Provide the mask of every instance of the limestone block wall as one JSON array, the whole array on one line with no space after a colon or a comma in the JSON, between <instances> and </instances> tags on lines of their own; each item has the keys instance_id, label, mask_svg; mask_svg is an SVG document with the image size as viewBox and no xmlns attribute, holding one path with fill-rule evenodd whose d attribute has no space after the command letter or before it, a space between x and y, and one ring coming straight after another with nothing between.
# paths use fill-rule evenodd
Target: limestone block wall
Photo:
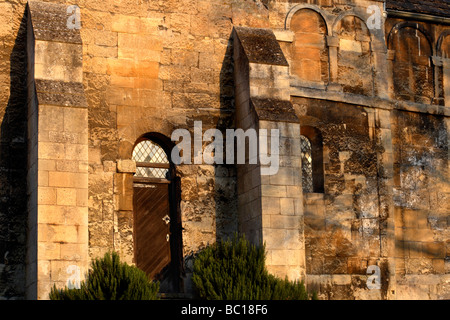
<instances>
[{"instance_id":1,"label":"limestone block wall","mask_svg":"<svg viewBox=\"0 0 450 320\"><path fill-rule=\"evenodd\" d=\"M423 299L440 299L448 297L448 275L449 271L448 246L449 230L448 225L449 211L448 202L449 192L448 169L448 144L445 119L441 116L437 116L396 111L393 115L392 124L394 155L394 193L395 215L395 264L398 283L396 288L404 297Z\"/></svg>"},{"instance_id":2,"label":"limestone block wall","mask_svg":"<svg viewBox=\"0 0 450 320\"><path fill-rule=\"evenodd\" d=\"M409 101L421 103L443 105L448 105L445 101L446 81L444 61L448 55L448 26L437 22L425 23L422 21L415 22L395 17L386 20L385 28L387 49L390 56L388 66L395 71L396 76L392 78L389 87L389 93L391 97L403 101Z\"/></svg>"},{"instance_id":3,"label":"limestone block wall","mask_svg":"<svg viewBox=\"0 0 450 320\"><path fill-rule=\"evenodd\" d=\"M35 2L30 2L28 15L29 19L28 47L30 79L29 120L30 152L29 169L29 225L28 246L29 252L27 264L27 297L33 299L46 299L54 283L59 287L81 281L88 268L88 145L88 112L82 84L82 47L79 32L66 28L66 6Z\"/></svg>"},{"instance_id":4,"label":"limestone block wall","mask_svg":"<svg viewBox=\"0 0 450 320\"><path fill-rule=\"evenodd\" d=\"M300 127L289 99L289 70L280 47L271 31L265 29L235 28L234 35L234 48L236 99L236 127L246 131L257 130L259 144L258 159L254 163L238 164L237 169L239 228L251 241L257 244L266 243L267 255L266 265L269 271L278 276L283 277L287 276L291 279L304 279L305 272L302 194L301 190ZM276 169L271 172L269 166L262 162L261 155L265 153L264 144L271 155L277 154ZM272 149L274 142L279 143L279 147ZM248 145L253 142L247 142L245 151L248 152ZM261 52L271 53L261 56ZM265 142L260 134L265 130L263 134ZM248 155L246 161L252 160Z\"/></svg>"},{"instance_id":5,"label":"limestone block wall","mask_svg":"<svg viewBox=\"0 0 450 320\"><path fill-rule=\"evenodd\" d=\"M323 147L324 189L323 193L307 193L303 194L306 250L306 268L308 283L320 291L329 293L328 299L356 297L360 299L368 298L372 299L381 298L381 291L368 291L365 283L367 266L376 265L388 275L388 227L387 220L389 207L388 198L383 195L380 170L383 166L377 158L385 152L377 137L378 125L371 121L372 114L359 106L300 98L293 98L294 105L298 111L301 126L310 126L320 130Z\"/></svg>"},{"instance_id":6,"label":"limestone block wall","mask_svg":"<svg viewBox=\"0 0 450 320\"><path fill-rule=\"evenodd\" d=\"M242 177L237 184L239 223L239 228L245 233L247 238L254 243L260 243L262 236L261 232L262 224L262 220L260 214L262 205L260 201L261 193L260 187L261 183L260 167L257 163L253 164L249 164L249 155L246 150L249 150L249 141L245 141L245 160L247 164L237 164L237 175ZM252 107L250 99L250 84L249 80L250 72L250 66L246 55L236 35L234 39L233 51L234 63L234 77L236 104L236 127L245 131L258 129L258 120L256 112Z\"/></svg>"},{"instance_id":7,"label":"limestone block wall","mask_svg":"<svg viewBox=\"0 0 450 320\"><path fill-rule=\"evenodd\" d=\"M266 243L267 255L266 265L270 272L282 278L286 276L292 280L305 280L306 271L305 260L305 247L302 191L301 186L300 133L300 126L296 123L259 120L259 128L269 130L278 129L280 134L279 167L277 174L261 176L261 189L262 241ZM268 134L268 142L272 135Z\"/></svg>"},{"instance_id":8,"label":"limestone block wall","mask_svg":"<svg viewBox=\"0 0 450 320\"><path fill-rule=\"evenodd\" d=\"M188 129L193 136L193 121L202 121L202 131L213 128L221 130L234 127L234 101L231 52L232 44L230 40L233 21L242 21L256 26L267 25L268 9L252 1L152 1L133 5L112 2L101 5L95 2L80 3L82 21L81 36L83 40L83 71L85 90L89 108L89 203L90 257L96 257L111 249L118 250L125 261L133 264L132 221L132 209L129 204L132 197L132 172L119 172L117 162L131 159L131 153L136 140L144 134L152 132L161 134L169 139L173 131L178 128ZM220 238L233 234L237 229L236 169L231 165L211 165L190 163L177 166L181 192L180 208L183 231L182 238L186 276L192 271L189 257L200 249ZM186 278L185 285L188 291L190 286Z\"/></svg>"},{"instance_id":9,"label":"limestone block wall","mask_svg":"<svg viewBox=\"0 0 450 320\"><path fill-rule=\"evenodd\" d=\"M304 194L307 279L311 288L316 287L328 299L364 299L443 298L448 295L445 244L448 240L446 221L449 209L442 203L432 206L438 188L440 199L445 199L448 186L447 176L448 144L445 122L449 110L442 106L445 89L445 56L446 26L436 24L408 22L403 19L388 19L380 26L383 31L370 29L370 37L359 33L365 30L348 20L346 13L335 16L324 6L319 7L303 4L291 9L292 17L286 24L295 31L292 39L283 38L283 49L290 62L295 60L295 47L324 48L320 39L313 43L306 37L304 43L297 43L296 34L302 35L302 28L324 36L323 24L316 24L311 30L313 19L303 25L295 20L296 14L320 15L332 34L326 37L329 54L329 83L304 79L300 82L296 74L291 78L293 104L302 126L309 126L319 130L323 145L324 192ZM377 265L381 272L381 289L368 291L366 270L369 265ZM350 87L358 82L365 70L373 70L372 80L355 86L362 91L354 90ZM357 71L346 68L345 59L362 63ZM320 113L330 103L342 113L335 117L332 112ZM355 8L351 14L366 22L359 8ZM355 53L363 53L365 62L356 58ZM361 78L370 79L370 72ZM435 129L433 134L428 129L432 125ZM315 71L318 75L321 69L317 67ZM327 88L328 93L318 91ZM401 90L403 97L396 96ZM401 36L402 32L412 37ZM371 43L367 52L367 41Z\"/></svg>"},{"instance_id":10,"label":"limestone block wall","mask_svg":"<svg viewBox=\"0 0 450 320\"><path fill-rule=\"evenodd\" d=\"M0 36L2 40L0 72L4 84L0 92L0 297L25 298L25 281L30 288L38 288L38 207L52 208L47 217L53 229L72 236L76 230L69 215L88 211L88 259L97 257L109 250L118 250L125 261L133 263L132 224L132 186L133 166L125 166L137 139L145 133L156 132L169 138L175 128L186 128L193 134L193 121L203 121L203 131L212 128L279 128L285 142L286 154L280 156L280 179L286 179L281 186L270 177L261 177L256 167L248 166L245 172L232 165L189 164L176 167L180 179L185 273L189 274L191 255L221 237L226 237L244 225L255 240L285 228L285 223L305 217L304 236L295 237L292 259L282 266L286 252L279 246L273 246L269 255L271 270L280 274L292 272L292 278L306 271L309 286L320 288L322 298L359 298L446 297L444 281L448 275L448 238L445 225L446 162L441 141L448 130L449 72L448 25L413 20L413 25L398 25L407 18L381 19L381 29L368 29L369 5L383 9L383 1L331 1L178 0L133 2L127 1L74 1L80 8L81 27L72 33L62 32L71 13L61 11L58 19L61 29L44 28L28 51L29 67L35 66L41 81L36 81L37 98L34 94L33 77L27 79L26 56L27 0L11 0L2 4ZM281 110L290 116L289 105L294 108L300 126L316 125L325 132L323 151L324 193L301 194L296 149L298 128L292 119L268 118ZM233 57L234 40L231 35L234 26L271 29L290 67L244 61L245 69ZM40 243L41 250L47 250L47 258L41 273L62 285L66 276L65 256L76 265L82 260L62 254L66 244L50 238ZM389 43L389 33L395 29L402 33L416 27L421 46L432 56L415 59L404 52L407 44ZM383 271L382 291L367 290L367 265L379 265ZM434 82L418 95L411 95L409 84L425 82ZM274 205L257 201L260 185L270 192ZM423 76L411 78L395 75L393 71L400 70L405 74L414 69L409 62L414 63ZM63 125L69 120L76 122L86 117L88 122L87 143L84 133L85 124ZM418 163L409 160L411 150L421 150ZM417 45L416 32L407 32L410 45ZM300 256L297 268L297 252L305 247L304 267ZM72 159L74 151L85 157L86 142L88 159ZM244 87L241 81L251 73L252 80ZM247 213L253 209L262 211L258 218ZM39 132L37 119L39 112L44 116ZM67 222L58 221L57 211L67 217ZM75 176L80 176L83 184L75 186ZM25 280L27 258L31 272ZM430 138L419 139L427 148L415 142L417 136ZM415 131L410 129L424 124L426 129ZM438 128L439 135L431 129L430 123ZM26 220L27 202L30 219Z\"/></svg>"},{"instance_id":11,"label":"limestone block wall","mask_svg":"<svg viewBox=\"0 0 450 320\"><path fill-rule=\"evenodd\" d=\"M343 3L330 1L320 1L316 4L309 1L305 1L291 6L288 10L283 30L292 32L290 39L283 38L283 49L291 65L291 83L296 86L349 93L383 97L387 96L387 88L384 78L386 74L384 30L383 25L383 4L378 1L369 1L347 6ZM378 26L368 25L375 16L377 20ZM377 10L378 15L374 15Z\"/></svg>"}]
</instances>

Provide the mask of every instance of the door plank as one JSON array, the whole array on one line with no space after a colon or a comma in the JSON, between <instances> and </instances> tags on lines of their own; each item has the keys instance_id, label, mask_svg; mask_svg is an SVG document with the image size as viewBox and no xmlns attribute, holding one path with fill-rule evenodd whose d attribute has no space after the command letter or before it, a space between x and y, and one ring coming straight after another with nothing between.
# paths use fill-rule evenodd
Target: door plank
<instances>
[{"instance_id":1,"label":"door plank","mask_svg":"<svg viewBox=\"0 0 450 320\"><path fill-rule=\"evenodd\" d=\"M167 225L163 219L166 215L170 216L169 197L169 189L167 184L154 184L155 188L145 187L134 187L134 226L135 248L135 258L137 267L145 271L150 278L153 278L171 263L170 242L166 240L166 235L170 233L170 223Z\"/></svg>"}]
</instances>

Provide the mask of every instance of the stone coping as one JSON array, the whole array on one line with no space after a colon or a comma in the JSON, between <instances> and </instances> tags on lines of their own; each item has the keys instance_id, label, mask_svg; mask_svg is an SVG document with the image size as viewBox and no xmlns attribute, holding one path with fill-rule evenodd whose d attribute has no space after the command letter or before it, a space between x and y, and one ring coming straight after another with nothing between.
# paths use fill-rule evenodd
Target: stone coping
<instances>
[{"instance_id":1,"label":"stone coping","mask_svg":"<svg viewBox=\"0 0 450 320\"><path fill-rule=\"evenodd\" d=\"M249 62L250 63L254 63L274 65L287 66L289 65L283 53L274 33L272 29L240 27L234 26L234 30L241 44Z\"/></svg>"}]
</instances>

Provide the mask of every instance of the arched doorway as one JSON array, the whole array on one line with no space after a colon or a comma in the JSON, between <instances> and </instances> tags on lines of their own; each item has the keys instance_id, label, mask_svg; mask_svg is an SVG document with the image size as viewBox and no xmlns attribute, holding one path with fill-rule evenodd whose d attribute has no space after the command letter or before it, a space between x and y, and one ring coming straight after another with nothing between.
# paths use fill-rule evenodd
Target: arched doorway
<instances>
[{"instance_id":1,"label":"arched doorway","mask_svg":"<svg viewBox=\"0 0 450 320\"><path fill-rule=\"evenodd\" d=\"M148 134L137 140L133 151L132 158L136 163L136 172L133 179L133 220L134 258L137 267L141 269L152 279L160 281L160 292L180 292L182 287L181 278L182 265L181 234L181 219L179 213L179 181L175 174L175 168L170 159L170 145L165 137L155 134Z\"/></svg>"}]
</instances>

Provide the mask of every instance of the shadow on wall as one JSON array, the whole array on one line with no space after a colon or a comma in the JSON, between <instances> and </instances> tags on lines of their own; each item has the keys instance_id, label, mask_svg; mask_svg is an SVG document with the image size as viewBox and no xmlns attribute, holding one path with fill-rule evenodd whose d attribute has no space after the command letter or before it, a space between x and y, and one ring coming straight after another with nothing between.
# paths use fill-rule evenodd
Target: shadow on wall
<instances>
[{"instance_id":1,"label":"shadow on wall","mask_svg":"<svg viewBox=\"0 0 450 320\"><path fill-rule=\"evenodd\" d=\"M216 240L225 239L231 237L238 231L237 202L237 187L236 166L233 164L224 164L215 164L215 182L214 197L216 213ZM221 131L224 139L224 145L226 145L226 129L235 129L234 83L233 72L234 68L233 61L233 40L230 35L220 72L220 115L215 128ZM226 156L224 147L224 153L223 158L225 163Z\"/></svg>"},{"instance_id":2,"label":"shadow on wall","mask_svg":"<svg viewBox=\"0 0 450 320\"><path fill-rule=\"evenodd\" d=\"M25 298L25 271L27 228L27 85L27 59L26 46L27 24L27 14L25 9L23 14L17 36L12 49L5 46L0 50L4 62L9 52L10 70L10 87L9 97L1 123L0 148L0 298L13 299ZM4 109L0 105L0 113Z\"/></svg>"}]
</instances>

